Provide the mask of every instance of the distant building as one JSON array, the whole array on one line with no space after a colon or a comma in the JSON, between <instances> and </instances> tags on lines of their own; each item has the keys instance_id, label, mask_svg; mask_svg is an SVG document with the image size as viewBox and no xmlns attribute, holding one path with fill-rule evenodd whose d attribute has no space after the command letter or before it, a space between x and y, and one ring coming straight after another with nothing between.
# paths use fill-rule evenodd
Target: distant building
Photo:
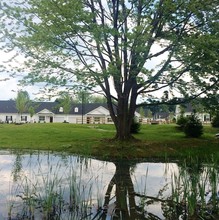
<instances>
[{"instance_id":1,"label":"distant building","mask_svg":"<svg viewBox=\"0 0 219 220\"><path fill-rule=\"evenodd\" d=\"M34 113L32 118L30 112L27 111L21 114L19 114L16 108L16 102L12 100L2 101L0 99L0 123L60 123L65 122L79 124L112 124L113 122L110 116L109 110L108 109L107 104L90 103L88 104L72 104L69 114L65 114L62 106L60 106L60 103L54 102L33 102L32 106L34 109ZM139 113L136 112L136 117L139 117Z\"/></svg>"},{"instance_id":2,"label":"distant building","mask_svg":"<svg viewBox=\"0 0 219 220\"><path fill-rule=\"evenodd\" d=\"M190 103L186 104L182 109L182 106L177 104L175 113L176 119L180 117L182 114L183 111L183 116L187 117L194 113L195 112L197 116L203 124L204 123L210 123L211 121L211 115L208 113L204 111L199 111L194 109L196 109L195 106L194 106Z\"/></svg>"},{"instance_id":3,"label":"distant building","mask_svg":"<svg viewBox=\"0 0 219 220\"><path fill-rule=\"evenodd\" d=\"M46 122L47 123L53 123L51 122L57 123L66 122L78 124L84 123L88 124L99 123L112 123L112 121L108 110L106 104L96 104L98 103L90 104L73 104L69 113L65 114L62 106L59 106L60 104L56 102L34 102L33 105L34 109L34 113L32 117L30 113L27 111L21 114L18 114L18 110L16 108L16 102L12 100L6 101L0 101L0 122L3 123L32 123L37 122L42 123Z\"/></svg>"},{"instance_id":4,"label":"distant building","mask_svg":"<svg viewBox=\"0 0 219 220\"><path fill-rule=\"evenodd\" d=\"M143 124L155 124L170 123L172 120L172 114L174 114L175 113L171 113L158 110L153 112L148 108L144 107L145 108L141 107L142 108L137 109L137 111L139 114L139 122L141 122Z\"/></svg>"}]
</instances>

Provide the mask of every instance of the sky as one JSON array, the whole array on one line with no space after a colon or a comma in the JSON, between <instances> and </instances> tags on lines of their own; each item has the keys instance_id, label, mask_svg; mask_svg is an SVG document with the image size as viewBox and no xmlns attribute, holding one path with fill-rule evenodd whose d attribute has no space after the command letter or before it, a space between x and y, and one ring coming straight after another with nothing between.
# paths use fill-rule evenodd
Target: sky
<instances>
[{"instance_id":1,"label":"sky","mask_svg":"<svg viewBox=\"0 0 219 220\"><path fill-rule=\"evenodd\" d=\"M4 100L15 99L17 95L17 91L20 90L24 90L28 92L29 94L31 99L33 99L38 97L40 96L36 95L39 91L40 88L37 86L30 86L24 87L18 86L18 80L15 78L10 78L9 80L5 81L0 81L0 100ZM1 75L0 79L1 79L6 75L1 73Z\"/></svg>"},{"instance_id":2,"label":"sky","mask_svg":"<svg viewBox=\"0 0 219 220\"><path fill-rule=\"evenodd\" d=\"M39 95L35 95L38 93L39 93L40 87L36 85L32 86L28 86L24 87L19 86L19 78L17 77L11 77L10 74L11 73L1 72L0 73L0 100L4 100L15 99L17 95L17 91L19 90L23 90L27 91L30 96L31 99L40 98ZM5 61L9 59L12 54L6 53L4 51L0 51L0 66L3 65L5 65ZM9 64L12 64L13 66L13 62Z\"/></svg>"}]
</instances>

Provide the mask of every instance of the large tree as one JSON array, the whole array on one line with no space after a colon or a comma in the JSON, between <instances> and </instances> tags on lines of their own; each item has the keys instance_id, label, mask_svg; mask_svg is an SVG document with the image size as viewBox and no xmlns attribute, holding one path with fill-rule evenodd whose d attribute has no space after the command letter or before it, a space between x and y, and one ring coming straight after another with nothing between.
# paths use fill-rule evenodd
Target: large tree
<instances>
[{"instance_id":1,"label":"large tree","mask_svg":"<svg viewBox=\"0 0 219 220\"><path fill-rule=\"evenodd\" d=\"M116 138L122 140L131 138L130 128L136 107L147 104L146 102L138 104L137 99L141 95L146 97L158 91L165 91L168 103L174 90L186 97L195 97L211 88L218 83L218 53L219 43L218 0L90 0L2 0L0 8L2 25L1 30L2 36L6 37L6 46L24 54L28 57L23 70L21 66L15 71L28 73L24 80L30 83L45 82L62 86L73 84L77 81L89 88L97 87L101 89L107 100L109 111L116 128Z\"/></svg>"}]
</instances>

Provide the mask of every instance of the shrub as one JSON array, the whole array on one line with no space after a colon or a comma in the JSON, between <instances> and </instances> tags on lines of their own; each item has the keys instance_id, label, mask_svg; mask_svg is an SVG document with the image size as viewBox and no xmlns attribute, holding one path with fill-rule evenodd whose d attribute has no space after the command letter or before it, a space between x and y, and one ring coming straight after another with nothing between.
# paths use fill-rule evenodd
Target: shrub
<instances>
[{"instance_id":1,"label":"shrub","mask_svg":"<svg viewBox=\"0 0 219 220\"><path fill-rule=\"evenodd\" d=\"M187 137L200 137L203 133L203 126L201 122L197 117L195 114L191 114L193 115L189 116L187 121L184 127L184 133L185 133Z\"/></svg>"},{"instance_id":2,"label":"shrub","mask_svg":"<svg viewBox=\"0 0 219 220\"><path fill-rule=\"evenodd\" d=\"M183 130L188 120L188 117L185 117L182 115L177 119L176 124L179 125L180 129Z\"/></svg>"},{"instance_id":3,"label":"shrub","mask_svg":"<svg viewBox=\"0 0 219 220\"><path fill-rule=\"evenodd\" d=\"M217 113L213 118L211 123L212 125L212 127L219 128L219 113Z\"/></svg>"},{"instance_id":4,"label":"shrub","mask_svg":"<svg viewBox=\"0 0 219 220\"><path fill-rule=\"evenodd\" d=\"M139 133L141 125L141 124L134 119L133 120L131 126L131 132L132 134L136 134Z\"/></svg>"}]
</instances>

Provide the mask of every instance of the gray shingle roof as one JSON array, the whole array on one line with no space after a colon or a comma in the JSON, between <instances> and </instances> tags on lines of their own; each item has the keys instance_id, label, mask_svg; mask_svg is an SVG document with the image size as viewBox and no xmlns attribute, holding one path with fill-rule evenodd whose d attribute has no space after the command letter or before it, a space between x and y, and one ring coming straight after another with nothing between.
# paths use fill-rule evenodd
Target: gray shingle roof
<instances>
[{"instance_id":1,"label":"gray shingle roof","mask_svg":"<svg viewBox=\"0 0 219 220\"><path fill-rule=\"evenodd\" d=\"M83 110L83 114L86 114L91 111L101 106L107 109L107 104L100 103L102 104L94 103L90 103L88 104L72 104L71 109L69 114L74 114L81 115ZM37 113L43 110L44 109L46 109L56 114L64 114L63 112L59 112L59 110L60 104L57 102L33 102L32 106L35 108L35 112ZM10 100L4 101L0 100L0 113L17 113L18 111L16 108L16 103L14 100ZM78 112L75 112L75 108L77 107L78 108Z\"/></svg>"},{"instance_id":2,"label":"gray shingle roof","mask_svg":"<svg viewBox=\"0 0 219 220\"><path fill-rule=\"evenodd\" d=\"M11 100L4 101L0 100L0 113L16 113L18 112L16 108L16 104L15 101Z\"/></svg>"}]
</instances>

